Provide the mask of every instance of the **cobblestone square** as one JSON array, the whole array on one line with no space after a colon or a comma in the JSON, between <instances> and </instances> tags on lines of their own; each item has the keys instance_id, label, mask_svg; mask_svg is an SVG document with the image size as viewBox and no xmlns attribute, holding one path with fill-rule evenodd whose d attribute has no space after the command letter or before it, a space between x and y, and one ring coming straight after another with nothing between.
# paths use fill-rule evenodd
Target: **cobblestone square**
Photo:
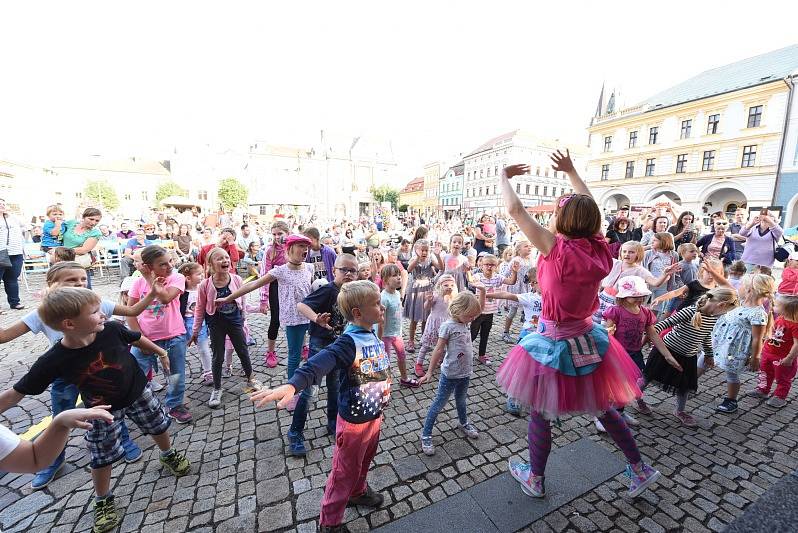
<instances>
[{"instance_id":1,"label":"cobblestone square","mask_svg":"<svg viewBox=\"0 0 798 533\"><path fill-rule=\"evenodd\" d=\"M130 424L133 437L144 451L144 458L135 463L116 462L111 486L124 516L120 532L217 531L243 533L253 531L316 531L322 491L331 465L333 442L325 431L325 387L321 388L305 432L309 452L303 459L286 456L285 447L290 414L273 408L257 409L241 391L241 369L234 357L234 377L225 379L222 409L211 410L207 405L210 388L202 384L196 348L191 348L187 357L187 399L195 419L192 424L170 426L175 446L185 451L192 462L192 474L178 479L161 469L153 443ZM641 423L634 431L643 454L664 476L657 486L634 501L625 498L625 476L615 476L528 526L524 531L721 531L779 479L798 468L795 401L778 411L750 398L741 398L739 411L729 416L714 412L726 389L721 372L712 370L699 383L699 393L687 403L699 420L699 428L683 428L672 415L672 398L653 388L647 391L655 416L638 417ZM379 450L369 476L369 483L386 496L381 509L349 508L345 518L351 531L365 531L385 525L505 472L508 457L527 457L527 421L504 413L504 398L495 383L495 368L511 346L500 339L502 320L496 319L489 344L493 366L476 365L469 392L469 415L481 434L478 440L469 440L459 431L453 402L440 414L434 435L437 455L430 457L421 454L419 436L423 419L435 393L436 383L417 389L394 388L383 426ZM68 446L66 467L44 491L30 491L30 475L5 474L0 484L0 530L36 532L90 531L92 523L92 486L82 432L75 431ZM28 335L0 347L0 380L4 389L16 382L47 347L46 338ZM285 336L277 338L281 364L270 370L263 362L268 316L249 315L256 346L251 347L256 375L269 387L285 382ZM591 418L573 417L554 427L554 449L587 437L624 459L607 435L597 433ZM4 422L20 434L49 414L49 394L25 398L18 407L6 412ZM96 280L96 292L115 299L116 275ZM8 311L0 319L5 328L27 311ZM32 293L24 293L23 302L31 310L37 303ZM754 374L744 375L744 386L753 384Z\"/></svg>"}]
</instances>

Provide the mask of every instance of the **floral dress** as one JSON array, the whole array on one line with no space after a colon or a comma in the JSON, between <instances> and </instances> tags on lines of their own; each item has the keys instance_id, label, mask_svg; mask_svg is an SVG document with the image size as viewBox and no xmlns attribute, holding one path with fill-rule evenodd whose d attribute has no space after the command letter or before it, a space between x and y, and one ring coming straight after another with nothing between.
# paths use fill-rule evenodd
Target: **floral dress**
<instances>
[{"instance_id":1,"label":"floral dress","mask_svg":"<svg viewBox=\"0 0 798 533\"><path fill-rule=\"evenodd\" d=\"M721 369L738 373L743 370L751 352L752 336L752 326L763 326L767 324L767 313L762 305L753 307L738 307L721 316L716 323L712 332L712 342L716 365Z\"/></svg>"}]
</instances>

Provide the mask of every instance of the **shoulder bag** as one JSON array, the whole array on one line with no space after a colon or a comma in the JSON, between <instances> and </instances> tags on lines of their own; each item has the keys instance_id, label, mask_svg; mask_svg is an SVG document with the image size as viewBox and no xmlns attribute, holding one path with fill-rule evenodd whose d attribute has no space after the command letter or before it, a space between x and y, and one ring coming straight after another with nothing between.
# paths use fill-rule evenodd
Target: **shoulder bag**
<instances>
[{"instance_id":1,"label":"shoulder bag","mask_svg":"<svg viewBox=\"0 0 798 533\"><path fill-rule=\"evenodd\" d=\"M12 266L12 265L8 251L8 247L10 240L10 232L8 223L7 218L5 214L3 214L3 217L7 231L6 248L0 251L0 268L8 268Z\"/></svg>"}]
</instances>

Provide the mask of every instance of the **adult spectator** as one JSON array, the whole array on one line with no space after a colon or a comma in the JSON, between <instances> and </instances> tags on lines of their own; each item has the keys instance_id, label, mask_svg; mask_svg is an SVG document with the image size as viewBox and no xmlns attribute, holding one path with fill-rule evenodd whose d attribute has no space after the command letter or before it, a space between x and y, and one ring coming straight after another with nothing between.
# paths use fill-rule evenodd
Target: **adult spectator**
<instances>
[{"instance_id":1,"label":"adult spectator","mask_svg":"<svg viewBox=\"0 0 798 533\"><path fill-rule=\"evenodd\" d=\"M146 239L145 231L142 229L138 229L135 234L134 238L128 240L123 251L123 256L120 261L120 274L123 279L131 275L135 271L134 266L134 252L152 244L152 241Z\"/></svg>"},{"instance_id":2,"label":"adult spectator","mask_svg":"<svg viewBox=\"0 0 798 533\"><path fill-rule=\"evenodd\" d=\"M135 231L130 229L128 223L122 222L120 225L120 229L117 233L118 238L127 240L135 237Z\"/></svg>"},{"instance_id":3,"label":"adult spectator","mask_svg":"<svg viewBox=\"0 0 798 533\"><path fill-rule=\"evenodd\" d=\"M205 258L212 248L218 247L226 250L230 258L233 269L235 269L236 265L240 258L236 244L236 233L234 229L228 227L221 230L218 241L214 243L203 246L200 250L197 261L200 265L205 265Z\"/></svg>"},{"instance_id":4,"label":"adult spectator","mask_svg":"<svg viewBox=\"0 0 798 533\"><path fill-rule=\"evenodd\" d=\"M684 211L679 216L675 225L672 225L668 230L674 237L674 244L677 250L681 244L690 243L695 244L697 239L697 233L695 223L695 217L693 213L689 211Z\"/></svg>"},{"instance_id":5,"label":"adult spectator","mask_svg":"<svg viewBox=\"0 0 798 533\"><path fill-rule=\"evenodd\" d=\"M155 241L159 240L159 236L157 232L155 224L151 223L146 223L142 226L145 232L145 238L151 241Z\"/></svg>"},{"instance_id":6,"label":"adult spectator","mask_svg":"<svg viewBox=\"0 0 798 533\"><path fill-rule=\"evenodd\" d=\"M626 218L616 218L615 222L610 227L605 236L610 244L618 243L622 244L633 240L633 234L630 221Z\"/></svg>"},{"instance_id":7,"label":"adult spectator","mask_svg":"<svg viewBox=\"0 0 798 533\"><path fill-rule=\"evenodd\" d=\"M242 257L246 254L249 249L249 245L253 242L259 242L258 237L252 233L248 224L242 224L240 228L241 232L236 241L239 253Z\"/></svg>"},{"instance_id":8,"label":"adult spectator","mask_svg":"<svg viewBox=\"0 0 798 533\"><path fill-rule=\"evenodd\" d=\"M63 246L74 250L77 262L87 269L88 284L88 288L91 288L91 272L89 269L93 263L93 259L92 252L99 241L101 234L97 226L100 222L102 215L101 210L94 208L86 208L84 211L80 220L70 220L65 223L66 229L63 236Z\"/></svg>"},{"instance_id":9,"label":"adult spectator","mask_svg":"<svg viewBox=\"0 0 798 533\"><path fill-rule=\"evenodd\" d=\"M101 235L99 240L104 241L115 241L118 239L110 229L108 225L102 224L98 226Z\"/></svg>"},{"instance_id":10,"label":"adult spectator","mask_svg":"<svg viewBox=\"0 0 798 533\"><path fill-rule=\"evenodd\" d=\"M735 212L734 221L730 223L728 233L735 242L735 260L740 260L744 249L744 245L746 238L739 235L741 229L745 226L747 219L747 214L746 210L742 208L738 208Z\"/></svg>"},{"instance_id":11,"label":"adult spectator","mask_svg":"<svg viewBox=\"0 0 798 533\"><path fill-rule=\"evenodd\" d=\"M492 217L486 214L483 214L479 223L474 226L474 248L478 254L482 252L487 252L494 255L493 245L495 242L496 225Z\"/></svg>"},{"instance_id":12,"label":"adult spectator","mask_svg":"<svg viewBox=\"0 0 798 533\"><path fill-rule=\"evenodd\" d=\"M191 234L191 226L188 224L180 224L177 233L174 237L174 249L181 262L192 259L192 242L193 238Z\"/></svg>"},{"instance_id":13,"label":"adult spectator","mask_svg":"<svg viewBox=\"0 0 798 533\"><path fill-rule=\"evenodd\" d=\"M750 271L757 266L772 268L775 258L775 251L778 240L783 236L783 230L767 209L763 209L759 214L754 217L741 229L739 234L747 239L745 248L740 259L745 262L747 271Z\"/></svg>"},{"instance_id":14,"label":"adult spectator","mask_svg":"<svg viewBox=\"0 0 798 533\"><path fill-rule=\"evenodd\" d=\"M328 283L332 283L334 278L334 266L337 256L335 252L331 247L321 244L320 239L320 233L318 229L314 227L309 227L302 232L304 236L309 237L311 244L305 262L313 264L315 269L313 279L327 279Z\"/></svg>"},{"instance_id":15,"label":"adult spectator","mask_svg":"<svg viewBox=\"0 0 798 533\"><path fill-rule=\"evenodd\" d=\"M655 233L666 233L670 224L670 219L665 216L656 216L655 219L653 214L650 214L651 219L646 221L642 227L643 232L639 242L644 246L644 249L650 249L651 245L650 244Z\"/></svg>"},{"instance_id":16,"label":"adult spectator","mask_svg":"<svg viewBox=\"0 0 798 533\"><path fill-rule=\"evenodd\" d=\"M509 246L511 241L510 232L508 229L507 224L503 217L501 215L496 218L496 242L499 258L503 254L504 250ZM441 241L448 244L448 240L443 240Z\"/></svg>"},{"instance_id":17,"label":"adult spectator","mask_svg":"<svg viewBox=\"0 0 798 533\"><path fill-rule=\"evenodd\" d=\"M721 260L725 266L729 266L734 261L735 247L734 240L727 234L728 226L728 220L724 218L716 218L713 224L714 233L702 236L697 242L696 245L705 257Z\"/></svg>"},{"instance_id":18,"label":"adult spectator","mask_svg":"<svg viewBox=\"0 0 798 533\"><path fill-rule=\"evenodd\" d=\"M198 250L206 246L215 242L213 235L212 229L205 227L201 232L199 236L195 241L195 245Z\"/></svg>"},{"instance_id":19,"label":"adult spectator","mask_svg":"<svg viewBox=\"0 0 798 533\"><path fill-rule=\"evenodd\" d=\"M26 229L25 224L19 219L8 211L5 200L0 197L0 213L4 219L0 226L0 263L0 274L8 302L11 309L20 310L25 308L20 304L18 279L22 271L24 261L23 250L24 242L23 233Z\"/></svg>"}]
</instances>

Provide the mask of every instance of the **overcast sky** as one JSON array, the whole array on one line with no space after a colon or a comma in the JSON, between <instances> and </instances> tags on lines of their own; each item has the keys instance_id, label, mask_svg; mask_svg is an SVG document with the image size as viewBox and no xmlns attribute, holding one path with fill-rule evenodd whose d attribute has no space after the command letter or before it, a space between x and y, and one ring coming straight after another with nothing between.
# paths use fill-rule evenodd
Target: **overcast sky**
<instances>
[{"instance_id":1,"label":"overcast sky","mask_svg":"<svg viewBox=\"0 0 798 533\"><path fill-rule=\"evenodd\" d=\"M0 156L81 157L90 154L168 158L173 147L197 142L245 148L254 139L278 144L307 143L317 139L319 130L392 139L407 180L420 173L424 161L469 151L492 136L520 127L545 136L583 143L602 83L621 88L629 105L701 71L798 42L798 3L781 1L555 2L426 2L216 2L213 9L202 2L111 2L3 3L1 7Z\"/></svg>"}]
</instances>

